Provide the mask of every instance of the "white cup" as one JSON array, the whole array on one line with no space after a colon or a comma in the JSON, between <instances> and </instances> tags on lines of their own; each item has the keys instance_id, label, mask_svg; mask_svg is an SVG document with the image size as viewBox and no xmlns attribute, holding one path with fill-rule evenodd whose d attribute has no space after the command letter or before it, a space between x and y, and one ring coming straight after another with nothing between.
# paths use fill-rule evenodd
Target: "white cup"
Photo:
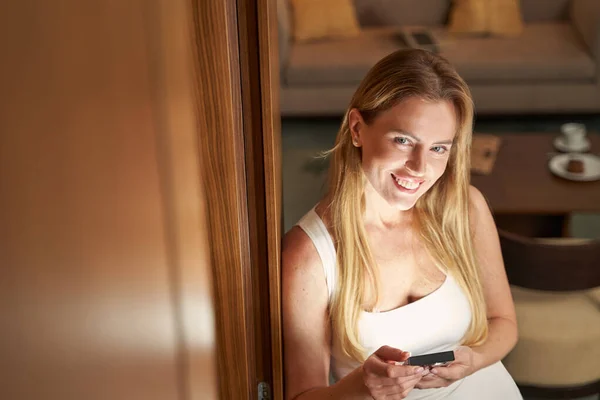
<instances>
[{"instance_id":1,"label":"white cup","mask_svg":"<svg viewBox=\"0 0 600 400\"><path fill-rule=\"evenodd\" d=\"M566 123L561 126L561 130L564 139L564 143L569 147L574 147L581 146L585 142L586 132L586 128L584 124L578 123Z\"/></svg>"}]
</instances>

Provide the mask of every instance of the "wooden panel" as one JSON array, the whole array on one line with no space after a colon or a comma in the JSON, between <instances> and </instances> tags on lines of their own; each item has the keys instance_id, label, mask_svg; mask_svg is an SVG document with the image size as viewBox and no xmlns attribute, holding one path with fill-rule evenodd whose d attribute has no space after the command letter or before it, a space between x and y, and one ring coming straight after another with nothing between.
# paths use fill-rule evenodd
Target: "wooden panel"
<instances>
[{"instance_id":1,"label":"wooden panel","mask_svg":"<svg viewBox=\"0 0 600 400\"><path fill-rule=\"evenodd\" d=\"M256 381L271 382L273 398L283 398L280 305L280 277L281 205L281 166L279 96L279 73L277 47L277 24L276 5L273 1L241 0L238 4L240 59L242 78L242 94L248 188L248 205L250 240L252 259L252 293L255 322L254 332Z\"/></svg>"},{"instance_id":2,"label":"wooden panel","mask_svg":"<svg viewBox=\"0 0 600 400\"><path fill-rule=\"evenodd\" d=\"M252 282L248 222L245 168L240 69L236 2L232 0L195 0L194 5L197 71L197 87L199 99L199 143L201 167L206 196L208 227L211 240L211 259L215 284L215 305L216 315L219 387L221 397L227 399L252 398L256 396L254 361L254 316L251 297L246 294L252 293Z\"/></svg>"},{"instance_id":3,"label":"wooden panel","mask_svg":"<svg viewBox=\"0 0 600 400\"><path fill-rule=\"evenodd\" d=\"M0 222L0 313L3 325L0 334L1 372L0 398L15 400L46 399L168 400L181 398L177 344L178 338L170 276L161 181L158 172L156 124L153 118L153 92L158 88L151 78L148 54L148 15L158 3L136 0L124 2L103 0L50 2L39 0L2 2L0 9L0 45L3 54L0 66Z\"/></svg>"},{"instance_id":4,"label":"wooden panel","mask_svg":"<svg viewBox=\"0 0 600 400\"><path fill-rule=\"evenodd\" d=\"M278 45L277 12L277 5L275 1L267 0L258 0L258 25L260 64L260 77L262 98L261 105L262 106L264 167L266 201L267 259L269 281L272 367L272 383L273 399L283 399L282 331L281 312L280 264L281 258L281 243L283 228L282 208L281 141L281 128L279 88L280 79Z\"/></svg>"},{"instance_id":5,"label":"wooden panel","mask_svg":"<svg viewBox=\"0 0 600 400\"><path fill-rule=\"evenodd\" d=\"M159 171L164 202L166 234L165 238L168 251L175 318L178 328L178 343L181 398L188 400L206 400L218 398L216 368L216 342L212 290L212 268L210 260L210 246L208 238L205 198L206 194L200 179L200 168L197 125L198 113L197 98L195 94L196 76L193 47L195 40L192 28L193 16L189 2L185 0L161 0L152 19L152 26L161 27L160 31L153 29L150 48L154 70L153 81L161 83L160 88L154 92L154 113L158 135Z\"/></svg>"},{"instance_id":6,"label":"wooden panel","mask_svg":"<svg viewBox=\"0 0 600 400\"><path fill-rule=\"evenodd\" d=\"M254 348L254 355L251 380L255 385L259 382L271 382L271 341L269 329L270 323L270 314L264 311L269 309L269 291L263 289L268 287L267 233L265 224L266 218L264 165L261 102L261 90L256 0L239 0L238 5L238 18L242 104L246 169L248 201L249 233L252 266L251 270L252 290L245 295L252 300L253 310L253 329L249 330Z\"/></svg>"}]
</instances>

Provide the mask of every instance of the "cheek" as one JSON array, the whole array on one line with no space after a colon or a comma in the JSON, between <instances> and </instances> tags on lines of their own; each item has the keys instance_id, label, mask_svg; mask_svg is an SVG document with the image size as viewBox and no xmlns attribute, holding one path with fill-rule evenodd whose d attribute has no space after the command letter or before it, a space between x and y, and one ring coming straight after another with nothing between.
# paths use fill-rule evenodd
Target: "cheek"
<instances>
[{"instance_id":1,"label":"cheek","mask_svg":"<svg viewBox=\"0 0 600 400\"><path fill-rule=\"evenodd\" d=\"M435 177L439 177L444 174L444 173L447 168L448 163L449 159L447 158L436 158L432 160L431 160L430 164L432 169L433 174Z\"/></svg>"},{"instance_id":2,"label":"cheek","mask_svg":"<svg viewBox=\"0 0 600 400\"><path fill-rule=\"evenodd\" d=\"M392 165L398 164L399 160L403 157L397 152L391 151L384 148L378 149L363 149L362 159L363 169L367 170L378 169L384 169L388 168Z\"/></svg>"}]
</instances>

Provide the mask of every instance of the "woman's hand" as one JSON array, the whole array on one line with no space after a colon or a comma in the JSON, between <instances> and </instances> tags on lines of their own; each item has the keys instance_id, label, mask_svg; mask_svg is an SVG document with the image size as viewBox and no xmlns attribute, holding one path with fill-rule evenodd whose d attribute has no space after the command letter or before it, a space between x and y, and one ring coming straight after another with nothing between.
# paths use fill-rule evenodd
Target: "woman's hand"
<instances>
[{"instance_id":1,"label":"woman's hand","mask_svg":"<svg viewBox=\"0 0 600 400\"><path fill-rule=\"evenodd\" d=\"M460 346L454 351L455 359L452 363L445 367L435 367L414 386L419 389L424 389L444 387L448 386L458 380L462 379L474 372L473 369L473 352L471 348L466 346Z\"/></svg>"},{"instance_id":2,"label":"woman's hand","mask_svg":"<svg viewBox=\"0 0 600 400\"><path fill-rule=\"evenodd\" d=\"M384 399L388 400L397 399L404 399L420 380L426 370L421 367L405 365L396 365L396 362L404 362L410 357L410 353L394 348L388 346L384 346L380 348L367 359L362 366L362 375L364 383L371 397L376 400Z\"/></svg>"}]
</instances>

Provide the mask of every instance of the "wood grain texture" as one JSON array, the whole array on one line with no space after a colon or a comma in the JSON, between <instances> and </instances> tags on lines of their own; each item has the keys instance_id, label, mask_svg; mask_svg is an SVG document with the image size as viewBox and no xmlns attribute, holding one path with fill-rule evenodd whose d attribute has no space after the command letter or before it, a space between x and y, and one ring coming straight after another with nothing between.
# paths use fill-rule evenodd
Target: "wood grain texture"
<instances>
[{"instance_id":1,"label":"wood grain texture","mask_svg":"<svg viewBox=\"0 0 600 400\"><path fill-rule=\"evenodd\" d=\"M277 2L272 0L258 0L258 24L259 30L260 76L262 99L263 140L265 188L266 197L267 259L269 281L270 307L272 371L272 393L274 399L283 399L282 329L281 314L281 287L280 283L281 259L281 242L283 230L282 219L281 128L279 89L280 85L278 43L277 12Z\"/></svg>"},{"instance_id":2,"label":"wood grain texture","mask_svg":"<svg viewBox=\"0 0 600 400\"><path fill-rule=\"evenodd\" d=\"M219 385L221 398L228 399L254 398L257 390L251 378L254 346L251 329L253 325L253 312L248 295L252 288L247 204L241 86L236 2L232 0L197 0L193 2L195 21L197 86L200 112L198 120L201 169L205 189L209 237L211 241L211 260L215 285L215 303L216 317Z\"/></svg>"},{"instance_id":3,"label":"wood grain texture","mask_svg":"<svg viewBox=\"0 0 600 400\"><path fill-rule=\"evenodd\" d=\"M206 206L204 202L206 194L200 178L200 156L198 144L198 99L194 90L197 72L194 68L193 45L195 38L192 27L191 3L186 0L159 0L154 13L149 13L150 39L148 47L153 67L151 80L159 86L154 92L154 118L157 128L157 140L158 166L163 201L166 249L171 267L169 277L171 283L174 319L177 327L178 361L179 366L180 398L187 400L209 400L219 398L217 385L213 287L210 243L207 228Z\"/></svg>"},{"instance_id":4,"label":"wood grain texture","mask_svg":"<svg viewBox=\"0 0 600 400\"><path fill-rule=\"evenodd\" d=\"M155 101L173 81L164 79L162 67L153 63L178 53L173 47L163 55L155 40L162 40L162 28L147 18L158 13L158 1L64 0L59 5L43 0L1 2L0 9L0 45L4 57L0 66L0 166L0 306L3 324L0 334L0 399L174 400L187 398L182 390L180 337L174 292L172 244L177 244L179 256L201 256L199 210L196 206L198 174L188 156L174 159L193 186L180 181L164 186L161 139L182 128L157 124L156 114L171 115L176 109L189 110L188 97L178 98L170 88L164 101ZM208 285L201 265L195 265L194 291ZM184 197L189 202L188 214L164 212L176 209ZM186 225L172 225L172 216L186 220ZM186 130L177 138L185 142L191 131ZM189 123L189 114L177 115ZM176 188L177 194L169 193L168 187Z\"/></svg>"},{"instance_id":5,"label":"wood grain texture","mask_svg":"<svg viewBox=\"0 0 600 400\"><path fill-rule=\"evenodd\" d=\"M238 20L240 32L240 61L242 77L242 93L247 171L250 240L252 259L253 305L255 320L254 330L256 382L264 381L272 384L273 398L282 398L281 341L279 270L281 230L280 120L278 104L278 88L277 25L275 4L269 1L241 0L238 4Z\"/></svg>"},{"instance_id":6,"label":"wood grain texture","mask_svg":"<svg viewBox=\"0 0 600 400\"><path fill-rule=\"evenodd\" d=\"M268 287L267 233L265 224L266 216L266 205L264 168L263 157L263 142L261 104L261 91L256 0L239 0L238 5L238 19L242 97L242 106L245 146L248 204L249 232L252 266L251 271L252 291L245 294L251 299L253 308L253 329L249 330L254 348L253 367L251 373L252 382L271 382L271 344L269 332L270 314L264 311L269 309L269 291L264 289Z\"/></svg>"}]
</instances>

